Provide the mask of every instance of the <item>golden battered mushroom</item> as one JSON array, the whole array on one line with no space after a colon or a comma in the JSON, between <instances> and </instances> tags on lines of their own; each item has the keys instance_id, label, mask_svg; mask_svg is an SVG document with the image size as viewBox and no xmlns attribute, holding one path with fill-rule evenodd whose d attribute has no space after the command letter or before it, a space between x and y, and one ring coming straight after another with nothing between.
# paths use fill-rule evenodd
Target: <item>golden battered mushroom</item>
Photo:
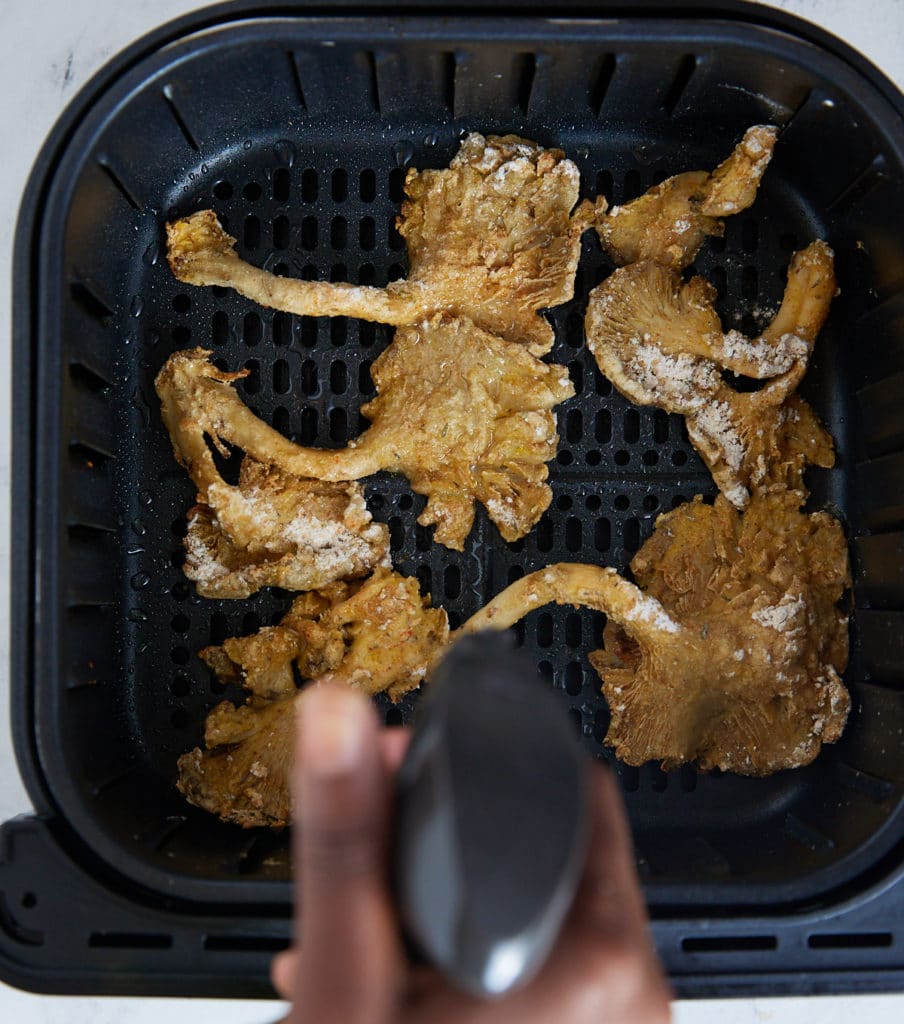
<instances>
[{"instance_id":1,"label":"golden battered mushroom","mask_svg":"<svg viewBox=\"0 0 904 1024\"><path fill-rule=\"evenodd\" d=\"M850 702L841 679L848 658L847 616L836 606L850 582L846 542L840 524L826 513L802 514L801 494L782 488L754 498L743 516L721 495L712 507L698 499L660 517L653 534L631 563L638 587L608 569L562 563L531 574L511 585L462 627L460 634L484 628L505 628L549 601L593 608L606 613L605 648L589 656L601 677L612 718L606 741L620 759L635 765L658 759L666 770L688 761L746 775L762 775L810 763L824 743L833 742L842 734Z\"/></svg>"},{"instance_id":2,"label":"golden battered mushroom","mask_svg":"<svg viewBox=\"0 0 904 1024\"><path fill-rule=\"evenodd\" d=\"M264 627L251 636L226 639L222 645L205 648L199 654L223 682L240 682L256 698L274 700L295 694L294 663L302 680L315 679L347 683L371 695L385 691L395 701L422 682L435 651L448 641L448 622L445 610L429 606L429 598L422 598L417 580L382 568L362 582L335 584L325 590L297 597L278 626Z\"/></svg>"},{"instance_id":3,"label":"golden battered mushroom","mask_svg":"<svg viewBox=\"0 0 904 1024\"><path fill-rule=\"evenodd\" d=\"M227 484L218 470L207 440L224 456L231 455L216 427L226 411L204 398L214 394L227 395L257 423L228 385L246 373L223 373L207 362L208 353L199 350L171 355L154 382L161 401L162 418L170 434L177 461L186 468L197 489L198 503L189 511L184 574L196 583L199 595L210 598L246 598L262 587L274 586L290 590L314 590L337 580L361 577L389 561L389 537L387 526L373 522L359 485L306 479L246 456L242 462L237 487Z\"/></svg>"},{"instance_id":4,"label":"golden battered mushroom","mask_svg":"<svg viewBox=\"0 0 904 1024\"><path fill-rule=\"evenodd\" d=\"M199 655L223 684L240 683L255 697L270 701L282 699L295 695L296 683L292 665L298 653L298 637L294 630L283 625L263 627L251 636L226 638L221 646L211 646L200 650Z\"/></svg>"},{"instance_id":5,"label":"golden battered mushroom","mask_svg":"<svg viewBox=\"0 0 904 1024\"><path fill-rule=\"evenodd\" d=\"M602 612L614 620L624 624L624 628L640 642L657 643L665 636L681 634L681 625L671 618L657 600L647 597L633 584L621 577L615 569L576 563L557 563L525 576L510 585L464 623L452 638L486 629L502 630L513 625L526 615L548 603L589 607Z\"/></svg>"},{"instance_id":6,"label":"golden battered mushroom","mask_svg":"<svg viewBox=\"0 0 904 1024\"><path fill-rule=\"evenodd\" d=\"M246 828L258 826L281 827L290 822L290 797L288 781L294 750L296 699L291 697L276 701L254 701L238 707L228 702L221 703L208 716L205 732L205 751L197 748L179 757L177 786L190 803L219 816L223 820Z\"/></svg>"},{"instance_id":7,"label":"golden battered mushroom","mask_svg":"<svg viewBox=\"0 0 904 1024\"><path fill-rule=\"evenodd\" d=\"M176 278L189 284L227 286L263 305L293 313L315 316L348 316L397 325L412 325L441 312L468 319L487 331L526 345L537 356L548 352L553 343L553 329L538 311L568 301L572 296L581 236L595 213L588 205L572 216L579 190L579 172L563 153L513 136L485 138L475 133L468 136L448 168L441 170L409 170L404 187L408 196L397 224L407 243L410 269L408 278L380 288L328 282L310 282L280 277L243 262L234 251L235 240L225 232L210 209L167 225L169 263Z\"/></svg>"},{"instance_id":8,"label":"golden battered mushroom","mask_svg":"<svg viewBox=\"0 0 904 1024\"><path fill-rule=\"evenodd\" d=\"M668 179L629 203L611 208L606 216L597 216L596 228L604 248L619 266L643 260L654 260L675 269L686 267L693 261L706 236L722 236L725 226L719 218L743 211L753 203L760 181L771 158L778 130L771 126L756 126L749 129L729 157L710 174L704 171L685 172Z\"/></svg>"},{"instance_id":9,"label":"golden battered mushroom","mask_svg":"<svg viewBox=\"0 0 904 1024\"><path fill-rule=\"evenodd\" d=\"M840 524L827 513L806 514L800 511L801 495L782 489L755 497L743 515L720 495L711 507L699 498L660 517L653 534L630 565L639 585L683 626L678 644L643 645L613 618L604 630L605 649L589 656L600 674L612 717L607 739L618 757L633 765L658 758L666 769L695 759L702 768L715 767L745 775L762 775L810 763L823 745L839 739L851 702L841 679L848 655L847 617L836 605L851 582L846 543Z\"/></svg>"},{"instance_id":10,"label":"golden battered mushroom","mask_svg":"<svg viewBox=\"0 0 904 1024\"><path fill-rule=\"evenodd\" d=\"M238 487L216 483L207 493L209 504L197 504L189 511L184 574L196 583L199 595L209 598L245 598L265 586L297 591L321 588L336 580L360 578L379 565L389 565L389 537L386 525L372 522L360 486L351 483L340 485L295 477L246 457L242 462Z\"/></svg>"},{"instance_id":11,"label":"golden battered mushroom","mask_svg":"<svg viewBox=\"0 0 904 1024\"><path fill-rule=\"evenodd\" d=\"M255 417L230 386L236 375L220 372L208 361L211 353L198 349L173 354L157 379L166 423L175 439L177 451L200 487L217 473L205 437L218 446L235 445L260 463L275 467L294 478L305 477L335 482L358 479L383 469L406 474L414 490L429 497L419 523L437 526L435 540L460 551L473 522L473 501L482 501L505 539L516 540L536 523L551 500L546 462L554 456L558 439L553 407L574 393L566 368L541 362L521 346L510 344L464 320L437 317L416 327L399 329L394 342L370 368L379 395L361 409L373 426L343 450L301 448ZM375 547L379 539L368 535L367 540Z\"/></svg>"},{"instance_id":12,"label":"golden battered mushroom","mask_svg":"<svg viewBox=\"0 0 904 1024\"><path fill-rule=\"evenodd\" d=\"M738 507L744 507L753 491L781 480L800 488L800 473L807 462L832 465L831 441L802 400L788 401L803 376L816 337L826 317L835 288L832 250L819 240L792 257L782 307L763 334L752 341L737 331L723 332L713 305L715 295L710 285L699 277L683 284L679 273L650 260L622 267L591 292L585 323L587 342L602 372L632 401L685 415L690 439L703 457L721 491ZM739 393L723 380L724 368L755 378L774 378L758 392Z\"/></svg>"},{"instance_id":13,"label":"golden battered mushroom","mask_svg":"<svg viewBox=\"0 0 904 1024\"><path fill-rule=\"evenodd\" d=\"M205 648L200 655L224 683L241 682L251 695L245 704L237 707L227 700L213 709L205 725L205 749L196 748L180 757L178 787L191 803L245 827L286 825L289 813L289 781L294 745L294 714L297 692L295 678L340 681L371 694L386 692L393 701L420 685L434 657L448 642L448 620L444 610L429 607L429 600L421 597L417 581L380 568L362 584L336 584L319 593L305 594L296 599L278 627L265 627L252 636L227 639L221 646Z\"/></svg>"}]
</instances>

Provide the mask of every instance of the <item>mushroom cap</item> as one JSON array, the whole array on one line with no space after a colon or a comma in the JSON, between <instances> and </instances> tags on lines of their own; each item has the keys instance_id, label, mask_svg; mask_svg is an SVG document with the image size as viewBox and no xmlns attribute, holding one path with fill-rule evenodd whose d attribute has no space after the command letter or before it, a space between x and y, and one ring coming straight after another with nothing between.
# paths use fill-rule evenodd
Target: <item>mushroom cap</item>
<instances>
[{"instance_id":1,"label":"mushroom cap","mask_svg":"<svg viewBox=\"0 0 904 1024\"><path fill-rule=\"evenodd\" d=\"M227 702L220 703L208 716L205 734L206 750L197 748L179 757L177 787L192 804L217 815L223 820L246 828L259 826L282 827L289 823L291 806L289 780L294 753L296 697L272 702L255 700L239 707Z\"/></svg>"},{"instance_id":2,"label":"mushroom cap","mask_svg":"<svg viewBox=\"0 0 904 1024\"><path fill-rule=\"evenodd\" d=\"M355 483L329 483L314 479L299 478L245 456L236 488L218 480L207 488L205 503L196 505L188 512L185 575L196 582L199 595L210 598L245 598L264 587L274 586L293 591L319 589L334 581L361 577L389 559L389 535L386 525L373 522L365 504L362 487Z\"/></svg>"},{"instance_id":3,"label":"mushroom cap","mask_svg":"<svg viewBox=\"0 0 904 1024\"><path fill-rule=\"evenodd\" d=\"M604 629L605 650L592 653L612 715L607 740L619 757L632 765L660 759L665 769L687 762L748 775L762 775L811 762L825 742L833 742L841 734L851 702L840 677L848 661L847 617L836 605L851 582L846 543L840 523L826 513L806 514L800 511L801 495L782 489L753 498L743 516L721 495L710 506L699 498L659 517L655 530L630 565L638 584L683 626L680 632L654 644L634 640L613 620Z\"/></svg>"},{"instance_id":4,"label":"mushroom cap","mask_svg":"<svg viewBox=\"0 0 904 1024\"><path fill-rule=\"evenodd\" d=\"M690 171L668 178L636 199L610 209L607 216L596 215L595 222L602 244L615 263L621 266L644 260L653 260L678 271L690 265L707 236L722 236L725 224L719 218L740 212L752 205L764 172L770 160L778 132L774 126L751 127L726 160L712 172Z\"/></svg>"}]
</instances>

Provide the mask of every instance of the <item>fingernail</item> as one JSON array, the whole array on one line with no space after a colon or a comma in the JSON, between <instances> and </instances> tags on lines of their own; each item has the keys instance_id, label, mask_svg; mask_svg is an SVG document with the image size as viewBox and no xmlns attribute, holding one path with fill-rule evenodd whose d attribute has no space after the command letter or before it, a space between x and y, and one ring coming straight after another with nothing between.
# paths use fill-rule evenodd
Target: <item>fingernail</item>
<instances>
[{"instance_id":1,"label":"fingernail","mask_svg":"<svg viewBox=\"0 0 904 1024\"><path fill-rule=\"evenodd\" d=\"M300 761L304 771L319 776L333 776L351 772L361 760L366 736L370 727L370 708L366 699L345 686L325 685L312 687L306 691L300 703L299 728Z\"/></svg>"}]
</instances>

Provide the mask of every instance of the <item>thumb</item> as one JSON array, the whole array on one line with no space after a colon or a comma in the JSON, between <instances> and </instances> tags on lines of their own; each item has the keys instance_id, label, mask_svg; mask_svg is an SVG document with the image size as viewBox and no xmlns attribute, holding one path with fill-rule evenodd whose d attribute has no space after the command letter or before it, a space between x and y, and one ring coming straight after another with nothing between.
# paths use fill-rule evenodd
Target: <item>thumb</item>
<instances>
[{"instance_id":1,"label":"thumb","mask_svg":"<svg viewBox=\"0 0 904 1024\"><path fill-rule=\"evenodd\" d=\"M345 685L320 684L307 689L299 700L297 749L294 788L296 815L294 846L296 878L296 943L300 952L293 990L292 1024L381 1024L392 1020L401 962L396 923L387 881L387 855L389 816L389 783L380 748L378 722L369 700Z\"/></svg>"}]
</instances>

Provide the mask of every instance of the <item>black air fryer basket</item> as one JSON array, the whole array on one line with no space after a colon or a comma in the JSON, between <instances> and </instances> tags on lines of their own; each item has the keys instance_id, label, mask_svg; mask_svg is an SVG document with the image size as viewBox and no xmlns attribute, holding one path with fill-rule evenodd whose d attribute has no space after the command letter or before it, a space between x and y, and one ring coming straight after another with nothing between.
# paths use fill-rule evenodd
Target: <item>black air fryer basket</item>
<instances>
[{"instance_id":1,"label":"black air fryer basket","mask_svg":"<svg viewBox=\"0 0 904 1024\"><path fill-rule=\"evenodd\" d=\"M837 467L811 473L812 507L829 507L846 524L854 563L850 720L843 738L806 768L761 779L615 765L629 807L657 945L680 995L871 990L904 988L904 761L904 99L877 71L839 41L782 14L751 6L595 5L396 8L244 3L199 12L142 40L100 72L67 111L37 162L21 211L15 262L15 417L12 691L18 759L38 814L7 823L0 833L0 975L17 985L46 991L268 996L268 958L289 943L292 901L286 836L229 827L188 806L173 787L176 757L199 742L205 712L226 696L194 655L199 648L276 620L291 597L268 590L247 601L202 601L181 574L181 536L194 488L175 462L159 413L152 379L173 350L209 346L228 368L252 371L238 388L253 409L302 444L341 445L363 428L358 409L374 390L367 369L390 339L390 328L352 320L299 318L263 309L229 291L183 287L164 261L163 221L212 205L252 262L291 276L383 284L406 273L404 246L394 227L406 167L445 166L467 131L512 132L564 149L581 170L583 194L624 202L674 172L716 166L749 125L771 121L784 129L755 205L705 246L695 266L718 286L724 323L757 333L757 312L778 305L790 253L820 236L835 248L840 289L802 389L837 440ZM588 231L573 301L550 313L558 337L551 359L568 365L578 395L558 409L561 446L550 473L555 498L540 524L520 543L506 545L481 513L463 554L440 548L415 521L423 503L402 478L382 475L366 483L370 509L390 526L396 568L419 579L456 624L518 575L559 559L626 567L661 511L715 489L677 417L629 404L598 372L581 333L586 294L612 267ZM600 616L557 607L532 614L520 634L593 752L600 756L609 714L585 654L600 642ZM386 720L408 720L414 701L405 701Z\"/></svg>"}]
</instances>

